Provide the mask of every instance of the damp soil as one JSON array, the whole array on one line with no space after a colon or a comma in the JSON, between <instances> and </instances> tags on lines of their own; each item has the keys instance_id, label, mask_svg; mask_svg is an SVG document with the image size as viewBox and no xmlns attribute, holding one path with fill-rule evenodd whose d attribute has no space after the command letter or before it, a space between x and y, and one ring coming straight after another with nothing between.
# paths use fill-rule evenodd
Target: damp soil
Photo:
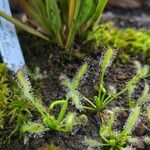
<instances>
[{"instance_id":1,"label":"damp soil","mask_svg":"<svg viewBox=\"0 0 150 150\"><path fill-rule=\"evenodd\" d=\"M73 50L73 55L65 55L64 50L55 45L44 42L28 34L24 34L20 33L19 37L27 64L30 70L33 70L36 66L40 68L42 72L46 72L46 77L42 81L38 88L42 94L42 98L46 106L56 99L61 99L65 98L66 93L66 89L62 86L59 79L61 75L65 75L71 79L83 63L88 63L88 70L80 84L79 90L87 97L92 98L97 92L97 90L99 79L101 56L105 50L101 49L97 49L96 51L92 51L86 47L82 47L78 44L76 44ZM19 140L15 137L10 144L0 146L0 149L5 150L36 150L46 144L53 144L60 147L61 150L92 150L83 144L85 137L88 137L100 141L99 134L99 128L101 124L98 118L98 114L95 114L91 112L84 112L88 117L88 123L84 126L78 126L74 127L72 133L62 133L50 131L38 136L39 135L30 135L25 145L24 139ZM106 88L113 84L118 91L125 85L128 80L132 78L135 73L135 68L133 64L133 60L137 59L137 57L131 57L131 59L125 63L121 63L120 59L122 53L118 52L111 66L107 71L105 76L105 80ZM141 120L135 128L132 134L140 139L143 136L150 135L150 125L144 116L141 116ZM125 94L121 96L115 101L111 103L107 108L122 107L128 108L127 95ZM121 130L125 122L129 115L129 111L125 111L118 115L117 129ZM134 97L136 99L140 95L142 90L144 86L144 81L140 81L137 87ZM139 144L134 145L135 149L140 150L149 150L150 147L142 142L137 143ZM147 61L145 60L140 60L141 57L139 55L138 60L144 63ZM121 12L111 11L122 16ZM133 27L139 27L137 24ZM81 52L80 52L76 49L81 49ZM149 83L150 79L147 79L148 84ZM128 25L123 25L126 26L128 27Z\"/></svg>"},{"instance_id":2,"label":"damp soil","mask_svg":"<svg viewBox=\"0 0 150 150\"><path fill-rule=\"evenodd\" d=\"M26 36L23 38L21 38L21 42L24 47L24 51L25 57L27 64L31 70L38 66L43 72L46 71L47 73L46 77L42 81L40 87L40 91L42 94L42 98L46 105L47 105L56 99L61 99L65 98L66 93L66 89L62 86L59 79L62 74L64 74L71 79L72 79L75 74L80 67L84 62L88 63L88 70L80 84L79 90L87 97L92 98L97 91L97 88L99 79L101 55L103 55L103 49L98 49L97 51L90 53L84 53L83 57L75 56L69 56L64 53L64 50L55 45L45 45L46 50L43 50L39 56L39 51L35 50L30 43L33 39L34 42L34 36L31 41L27 41ZM23 139L19 141L12 142L10 147L9 143L6 147L1 146L1 149L14 150L36 150L42 146L46 144L53 144L60 147L60 149L65 150L85 150L90 149L82 143L86 137L94 139L99 140L99 128L101 124L98 118L98 115L91 112L83 112L88 116L89 122L84 126L77 126L73 129L72 133L62 133L50 131L38 136L39 135L30 135L28 140L27 140L26 144L23 143ZM135 68L133 64L134 59L123 64L118 61L120 56L118 52L111 66L108 70L105 76L105 83L107 88L110 84L111 85L115 86L117 90L121 89L126 83L135 73ZM143 117L142 120L137 126L133 132L135 136L139 137L149 135L150 131L149 132L150 124ZM122 107L128 108L128 103L126 97L126 95L122 95L118 100L110 104L107 108ZM128 118L129 112L126 111L121 113L118 117L117 129L121 130L127 118ZM142 81L138 84L135 96L134 94L135 99L140 95L144 85L144 81ZM150 148L142 142L139 144L135 145L136 149L145 150ZM74 50L74 54L79 52ZM79 45L75 46L79 48Z\"/></svg>"}]
</instances>

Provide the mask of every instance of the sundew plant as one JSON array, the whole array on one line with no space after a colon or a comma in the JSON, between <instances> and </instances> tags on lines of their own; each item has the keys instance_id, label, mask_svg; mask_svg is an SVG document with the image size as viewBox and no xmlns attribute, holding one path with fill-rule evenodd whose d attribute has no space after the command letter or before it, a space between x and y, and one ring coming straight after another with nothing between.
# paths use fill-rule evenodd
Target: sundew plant
<instances>
[{"instance_id":1,"label":"sundew plant","mask_svg":"<svg viewBox=\"0 0 150 150\"><path fill-rule=\"evenodd\" d=\"M86 97L78 91L79 82L82 78L87 68L87 64L84 64L75 76L72 81L70 81L66 78L63 84L69 89L68 92L69 97L68 98L72 99L73 102L78 109L83 109L83 108L95 111L102 111L108 105L112 102L116 100L118 97L132 88L143 78L147 75L149 71L149 67L146 65L142 66L136 60L135 65L137 67L137 71L136 73L126 84L120 91L118 91L112 86L109 87L109 89L105 87L104 79L107 68L110 66L114 57L114 53L113 49L109 48L108 48L101 60L102 60L101 66L100 69L101 73L100 74L99 86L97 95L94 96L93 99ZM142 104L145 100L146 102L145 98L147 98L149 90L149 87L145 87L147 88L145 89L142 97L140 98L139 99L138 105Z\"/></svg>"},{"instance_id":2,"label":"sundew plant","mask_svg":"<svg viewBox=\"0 0 150 150\"><path fill-rule=\"evenodd\" d=\"M21 127L21 131L24 132L33 132L33 133L37 132L41 132L49 130L53 130L65 132L68 132L72 130L74 123L75 113L69 113L66 115L67 110L68 106L68 101L66 100L57 100L51 103L49 107L49 108L42 103L42 101L35 97L32 91L32 89L29 81L27 80L26 73L24 73L24 70L22 70L17 72L17 78L19 86L21 89L23 93L25 98L34 106L37 111L41 116L41 121L39 122L31 122L31 121L25 124ZM53 110L57 107L58 109L60 105L61 106L58 116L53 115Z\"/></svg>"},{"instance_id":3,"label":"sundew plant","mask_svg":"<svg viewBox=\"0 0 150 150\"><path fill-rule=\"evenodd\" d=\"M126 146L127 143L131 143L131 144L137 141L137 139L133 137L132 136L132 131L134 128L139 118L140 112L140 107L137 107L133 109L125 124L123 129L121 130L123 131L117 131L113 130L113 125L115 122L115 116L116 116L114 112L113 111L109 111L110 113L110 118L107 123L103 123L99 131L99 134L102 140L102 142L100 142L90 139L86 139L84 142L85 144L95 148L102 147L107 147L111 150L123 150Z\"/></svg>"},{"instance_id":4,"label":"sundew plant","mask_svg":"<svg viewBox=\"0 0 150 150\"><path fill-rule=\"evenodd\" d=\"M67 53L72 46L75 38L75 36L80 35L82 38L83 36L86 31L91 30L94 26L98 24L102 13L108 0L54 0L19 0L20 5L22 6L29 16L30 16L36 21L37 25L40 29L39 31L36 30L30 26L26 25L19 21L9 16L5 13L1 11L0 10L0 15L17 26L21 28L30 33L49 41L58 43L60 46L65 47Z\"/></svg>"}]
</instances>

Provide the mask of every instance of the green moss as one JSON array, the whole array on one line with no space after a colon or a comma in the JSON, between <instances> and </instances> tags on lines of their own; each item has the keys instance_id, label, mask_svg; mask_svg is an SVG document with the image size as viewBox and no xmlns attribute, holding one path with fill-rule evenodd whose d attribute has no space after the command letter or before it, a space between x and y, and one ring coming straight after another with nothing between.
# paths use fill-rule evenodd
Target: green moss
<instances>
[{"instance_id":1,"label":"green moss","mask_svg":"<svg viewBox=\"0 0 150 150\"><path fill-rule=\"evenodd\" d=\"M121 30L115 26L112 22L108 22L99 26L95 26L93 29L93 32L89 32L88 34L88 38L86 42L91 41L93 41L96 47L114 47L118 48L118 49L130 54L141 54L146 56L149 55L150 49L150 31L142 29L141 30L137 30L133 28L128 28L124 30Z\"/></svg>"},{"instance_id":2,"label":"green moss","mask_svg":"<svg viewBox=\"0 0 150 150\"><path fill-rule=\"evenodd\" d=\"M14 80L10 79L10 76L8 70L4 64L0 63L0 143L2 143L5 141L9 140L12 135L19 131L21 126L23 123L28 121L30 117L30 110L31 110L29 106L30 106L27 102L23 97L19 88Z\"/></svg>"}]
</instances>

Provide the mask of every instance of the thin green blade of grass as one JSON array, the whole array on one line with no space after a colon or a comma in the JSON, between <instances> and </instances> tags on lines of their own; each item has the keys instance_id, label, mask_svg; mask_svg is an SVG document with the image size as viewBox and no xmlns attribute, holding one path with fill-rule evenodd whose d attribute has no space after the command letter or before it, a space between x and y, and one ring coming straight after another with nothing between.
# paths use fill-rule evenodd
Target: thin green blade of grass
<instances>
[{"instance_id":1,"label":"thin green blade of grass","mask_svg":"<svg viewBox=\"0 0 150 150\"><path fill-rule=\"evenodd\" d=\"M21 6L27 13L29 15L34 19L38 22L36 23L38 23L43 27L44 27L45 30L46 28L46 27L43 22L42 17L41 19L42 15L39 13L41 13L40 10L36 5L39 5L37 4L33 5L30 1L30 3L25 0L19 0L19 3ZM48 31L47 29L46 31Z\"/></svg>"},{"instance_id":2,"label":"thin green blade of grass","mask_svg":"<svg viewBox=\"0 0 150 150\"><path fill-rule=\"evenodd\" d=\"M62 26L61 18L60 15L60 11L58 7L57 2L56 0L46 0L46 10L48 18L49 22L50 20L49 26L51 26L53 32L54 32L56 40L61 46L63 45L62 38L60 33Z\"/></svg>"},{"instance_id":3,"label":"thin green blade of grass","mask_svg":"<svg viewBox=\"0 0 150 150\"><path fill-rule=\"evenodd\" d=\"M27 3L26 10L37 22L40 26L45 34L50 36L51 37L53 36L52 29L52 23L49 21L52 21L48 19L47 8L46 10L47 6L46 3L41 0L32 0L30 3L25 1L26 0L22 0L24 1L24 3ZM22 8L25 8L25 4L24 4L24 7ZM29 8L30 6L30 10Z\"/></svg>"},{"instance_id":4,"label":"thin green blade of grass","mask_svg":"<svg viewBox=\"0 0 150 150\"><path fill-rule=\"evenodd\" d=\"M70 0L69 3L69 11L68 16L69 14L68 19L68 29L70 30L74 17L76 6L76 0Z\"/></svg>"},{"instance_id":5,"label":"thin green blade of grass","mask_svg":"<svg viewBox=\"0 0 150 150\"><path fill-rule=\"evenodd\" d=\"M42 0L32 0L29 2L26 3L30 3L32 6L36 11L38 15L38 16L42 17L40 16L46 17L46 13L45 9L46 11L45 2ZM23 0L25 1L27 0Z\"/></svg>"},{"instance_id":6,"label":"thin green blade of grass","mask_svg":"<svg viewBox=\"0 0 150 150\"><path fill-rule=\"evenodd\" d=\"M98 22L99 24L99 21L101 17L103 11L108 1L109 0L99 0L96 10L91 20L91 23L94 23L95 26Z\"/></svg>"},{"instance_id":7,"label":"thin green blade of grass","mask_svg":"<svg viewBox=\"0 0 150 150\"><path fill-rule=\"evenodd\" d=\"M49 38L46 37L46 36L32 28L27 25L26 25L23 23L19 21L8 15L2 11L0 11L0 16L4 18L18 27L30 33L43 39L47 41L50 41Z\"/></svg>"},{"instance_id":8,"label":"thin green blade of grass","mask_svg":"<svg viewBox=\"0 0 150 150\"><path fill-rule=\"evenodd\" d=\"M70 7L71 7L70 9L74 7L74 11L71 10L69 13L70 13L70 21L73 21L71 22L73 23L69 22L69 34L67 39L66 48L66 53L71 46L73 42L75 34L80 27L91 17L92 13L93 0L83 0L81 3L81 0L78 0L75 2L70 3ZM73 4L76 4L76 7L73 6ZM73 16L74 13L74 18Z\"/></svg>"},{"instance_id":9,"label":"thin green blade of grass","mask_svg":"<svg viewBox=\"0 0 150 150\"><path fill-rule=\"evenodd\" d=\"M76 0L76 3L74 13L73 20L74 20L70 25L68 29L68 33L66 42L65 47L65 52L68 53L71 46L74 40L75 32L76 34L75 23L76 21L78 16L81 4L81 0ZM72 4L70 4L70 8L71 6L72 8ZM71 8L68 9L70 10Z\"/></svg>"},{"instance_id":10,"label":"thin green blade of grass","mask_svg":"<svg viewBox=\"0 0 150 150\"><path fill-rule=\"evenodd\" d=\"M33 1L29 2L25 0L20 0L19 2L20 4L27 14L33 18L41 28L43 33L48 36L52 38L53 41L53 35L50 21L47 19L48 17L46 13L46 8L44 13L43 11L42 13L43 9L41 10L39 5L37 1L31 0ZM44 5L43 2L42 5ZM45 7L47 6L42 6Z\"/></svg>"},{"instance_id":11,"label":"thin green blade of grass","mask_svg":"<svg viewBox=\"0 0 150 150\"><path fill-rule=\"evenodd\" d=\"M62 21L63 24L66 25L68 24L68 11L69 5L67 0L57 0L58 5L61 12L60 13L64 15L61 15Z\"/></svg>"},{"instance_id":12,"label":"thin green blade of grass","mask_svg":"<svg viewBox=\"0 0 150 150\"><path fill-rule=\"evenodd\" d=\"M83 0L81 4L80 9L81 9L75 23L76 28L75 26L76 30L77 29L83 25L92 15L93 11L93 9L92 9L94 4L93 1L94 0Z\"/></svg>"}]
</instances>

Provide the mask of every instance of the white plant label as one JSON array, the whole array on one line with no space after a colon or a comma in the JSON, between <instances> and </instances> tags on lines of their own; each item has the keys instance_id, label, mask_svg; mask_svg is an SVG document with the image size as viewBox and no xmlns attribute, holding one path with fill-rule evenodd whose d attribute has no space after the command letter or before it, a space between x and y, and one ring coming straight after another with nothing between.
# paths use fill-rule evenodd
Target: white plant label
<instances>
[{"instance_id":1,"label":"white plant label","mask_svg":"<svg viewBox=\"0 0 150 150\"><path fill-rule=\"evenodd\" d=\"M4 18L0 17L0 54L4 63L6 63L9 68L14 72L16 73L17 71L21 69L25 66L25 62L24 59L20 45L16 32L14 25L6 20ZM3 11L9 15L11 15L11 12L8 0L0 0L0 10Z\"/></svg>"}]
</instances>

